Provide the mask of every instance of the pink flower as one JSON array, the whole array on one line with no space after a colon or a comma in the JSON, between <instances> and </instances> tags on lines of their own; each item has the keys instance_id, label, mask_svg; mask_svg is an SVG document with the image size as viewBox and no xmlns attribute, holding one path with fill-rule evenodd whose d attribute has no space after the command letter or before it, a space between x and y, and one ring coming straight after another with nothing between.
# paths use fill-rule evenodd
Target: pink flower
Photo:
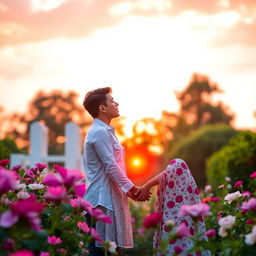
<instances>
[{"instance_id":1,"label":"pink flower","mask_svg":"<svg viewBox=\"0 0 256 256\"><path fill-rule=\"evenodd\" d=\"M252 199L248 199L250 200L246 202L243 202L241 208L243 213L245 213L249 211L249 210L256 211L256 198L250 198Z\"/></svg>"},{"instance_id":2,"label":"pink flower","mask_svg":"<svg viewBox=\"0 0 256 256\"><path fill-rule=\"evenodd\" d=\"M182 216L188 216L197 218L201 216L206 216L211 215L210 209L209 205L204 203L199 203L201 204L187 205L182 205L182 207L180 209L179 215Z\"/></svg>"},{"instance_id":3,"label":"pink flower","mask_svg":"<svg viewBox=\"0 0 256 256\"><path fill-rule=\"evenodd\" d=\"M162 213L160 212L156 212L152 213L145 218L143 222L143 226L146 228L149 228L154 227L159 223L162 221Z\"/></svg>"},{"instance_id":4,"label":"pink flower","mask_svg":"<svg viewBox=\"0 0 256 256\"><path fill-rule=\"evenodd\" d=\"M211 238L216 236L216 230L214 229L210 229L208 230L204 233L207 237Z\"/></svg>"},{"instance_id":5,"label":"pink flower","mask_svg":"<svg viewBox=\"0 0 256 256\"><path fill-rule=\"evenodd\" d=\"M108 216L103 213L100 209L95 209L91 207L91 208L88 209L88 211L91 217L95 218L99 221L101 221L107 223L112 223L112 219Z\"/></svg>"},{"instance_id":6,"label":"pink flower","mask_svg":"<svg viewBox=\"0 0 256 256\"><path fill-rule=\"evenodd\" d=\"M79 197L83 197L86 191L86 188L85 183L80 183L82 184L78 184L74 185L74 191L76 196Z\"/></svg>"},{"instance_id":7,"label":"pink flower","mask_svg":"<svg viewBox=\"0 0 256 256\"><path fill-rule=\"evenodd\" d=\"M50 253L48 252L40 252L39 256L50 256Z\"/></svg>"},{"instance_id":8,"label":"pink flower","mask_svg":"<svg viewBox=\"0 0 256 256\"><path fill-rule=\"evenodd\" d=\"M243 191L242 193L242 197L249 197L253 194L249 191Z\"/></svg>"},{"instance_id":9,"label":"pink flower","mask_svg":"<svg viewBox=\"0 0 256 256\"><path fill-rule=\"evenodd\" d=\"M254 224L254 220L251 218L249 218L246 222L246 224L250 225L253 224Z\"/></svg>"},{"instance_id":10,"label":"pink flower","mask_svg":"<svg viewBox=\"0 0 256 256\"><path fill-rule=\"evenodd\" d=\"M224 184L220 185L219 184L218 189L224 188Z\"/></svg>"},{"instance_id":11,"label":"pink flower","mask_svg":"<svg viewBox=\"0 0 256 256\"><path fill-rule=\"evenodd\" d=\"M61 186L58 186L54 187L48 187L46 193L44 194L44 198L45 198L52 201L60 201L65 198L66 198L66 188Z\"/></svg>"},{"instance_id":12,"label":"pink flower","mask_svg":"<svg viewBox=\"0 0 256 256\"><path fill-rule=\"evenodd\" d=\"M174 249L175 254L179 255L179 254L183 252L183 248L180 246L175 246Z\"/></svg>"},{"instance_id":13,"label":"pink flower","mask_svg":"<svg viewBox=\"0 0 256 256\"><path fill-rule=\"evenodd\" d=\"M81 172L82 171L76 170L68 170L65 168L58 165L54 165L54 167L62 177L65 185L70 186L74 185L76 182L81 180L82 178L83 180L83 176Z\"/></svg>"},{"instance_id":14,"label":"pink flower","mask_svg":"<svg viewBox=\"0 0 256 256\"><path fill-rule=\"evenodd\" d=\"M7 170L3 168L0 167L0 194L3 194L11 190L14 190L17 186L17 182L15 172L11 170Z\"/></svg>"},{"instance_id":15,"label":"pink flower","mask_svg":"<svg viewBox=\"0 0 256 256\"><path fill-rule=\"evenodd\" d=\"M103 242L105 241L103 240L102 240L99 233L93 228L91 228L91 235L93 239L97 241L102 243Z\"/></svg>"},{"instance_id":16,"label":"pink flower","mask_svg":"<svg viewBox=\"0 0 256 256\"><path fill-rule=\"evenodd\" d=\"M218 197L211 197L211 202L216 202L220 200L222 200Z\"/></svg>"},{"instance_id":17,"label":"pink flower","mask_svg":"<svg viewBox=\"0 0 256 256\"><path fill-rule=\"evenodd\" d=\"M240 180L238 181L234 184L234 188L237 188L243 186L243 181Z\"/></svg>"},{"instance_id":18,"label":"pink flower","mask_svg":"<svg viewBox=\"0 0 256 256\"><path fill-rule=\"evenodd\" d=\"M59 237L53 236L48 236L48 239L47 240L49 244L53 245L57 245L61 243L62 243L62 241Z\"/></svg>"},{"instance_id":19,"label":"pink flower","mask_svg":"<svg viewBox=\"0 0 256 256\"><path fill-rule=\"evenodd\" d=\"M51 174L47 174L46 177L45 175L42 181L43 184L50 186L58 186L63 184L63 182L62 178L58 175Z\"/></svg>"},{"instance_id":20,"label":"pink flower","mask_svg":"<svg viewBox=\"0 0 256 256\"><path fill-rule=\"evenodd\" d=\"M26 169L25 172L27 176L31 178L35 178L36 176L35 172L34 174L34 169L32 168L30 169Z\"/></svg>"},{"instance_id":21,"label":"pink flower","mask_svg":"<svg viewBox=\"0 0 256 256\"><path fill-rule=\"evenodd\" d=\"M87 224L88 223L82 222L78 222L77 224L78 228L84 232L85 233L89 233L90 229Z\"/></svg>"},{"instance_id":22,"label":"pink flower","mask_svg":"<svg viewBox=\"0 0 256 256\"><path fill-rule=\"evenodd\" d=\"M2 159L4 160L0 160L0 166L4 166L3 167L8 165L10 162L10 160L8 159Z\"/></svg>"},{"instance_id":23,"label":"pink flower","mask_svg":"<svg viewBox=\"0 0 256 256\"><path fill-rule=\"evenodd\" d=\"M256 178L256 172L254 172L249 176L252 178Z\"/></svg>"},{"instance_id":24,"label":"pink flower","mask_svg":"<svg viewBox=\"0 0 256 256\"><path fill-rule=\"evenodd\" d=\"M19 250L19 251L12 253L8 254L8 256L34 256L34 253L32 251L26 250Z\"/></svg>"},{"instance_id":25,"label":"pink flower","mask_svg":"<svg viewBox=\"0 0 256 256\"><path fill-rule=\"evenodd\" d=\"M22 165L20 164L13 166L11 169L16 171L22 168Z\"/></svg>"},{"instance_id":26,"label":"pink flower","mask_svg":"<svg viewBox=\"0 0 256 256\"><path fill-rule=\"evenodd\" d=\"M20 217L26 218L34 230L38 231L42 228L40 228L40 223L41 221L39 215L43 210L45 208L44 204L36 202L35 195L34 197L32 193L28 199L20 199L12 203L10 206L12 213L14 216L17 215Z\"/></svg>"},{"instance_id":27,"label":"pink flower","mask_svg":"<svg viewBox=\"0 0 256 256\"><path fill-rule=\"evenodd\" d=\"M75 199L71 199L70 202L71 206L73 207L77 207L89 212L89 211L92 207L92 205L88 202L80 197L79 197Z\"/></svg>"},{"instance_id":28,"label":"pink flower","mask_svg":"<svg viewBox=\"0 0 256 256\"><path fill-rule=\"evenodd\" d=\"M177 233L177 235L179 238L188 237L191 235L189 230L186 224L185 223L181 223L179 227L178 227L176 231Z\"/></svg>"},{"instance_id":29,"label":"pink flower","mask_svg":"<svg viewBox=\"0 0 256 256\"><path fill-rule=\"evenodd\" d=\"M19 215L14 213L13 212L9 210L10 211L6 211L0 215L0 227L8 228L12 226L16 223L17 223L18 219L19 219Z\"/></svg>"},{"instance_id":30,"label":"pink flower","mask_svg":"<svg viewBox=\"0 0 256 256\"><path fill-rule=\"evenodd\" d=\"M48 167L48 165L47 164L37 163L35 165L37 168L42 170Z\"/></svg>"}]
</instances>

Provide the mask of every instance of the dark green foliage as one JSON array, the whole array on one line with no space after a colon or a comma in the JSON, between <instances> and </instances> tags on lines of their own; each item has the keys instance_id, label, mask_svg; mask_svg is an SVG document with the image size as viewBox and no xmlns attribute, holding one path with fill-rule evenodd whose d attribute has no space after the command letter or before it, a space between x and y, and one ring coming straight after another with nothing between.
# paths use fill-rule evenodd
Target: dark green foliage
<instances>
[{"instance_id":1,"label":"dark green foliage","mask_svg":"<svg viewBox=\"0 0 256 256\"><path fill-rule=\"evenodd\" d=\"M13 153L25 153L24 151L19 149L16 145L13 139L7 137L2 140L0 140L0 159L5 159L10 158L10 154Z\"/></svg>"},{"instance_id":2,"label":"dark green foliage","mask_svg":"<svg viewBox=\"0 0 256 256\"><path fill-rule=\"evenodd\" d=\"M231 182L232 184L238 180L243 180L244 184L244 189L248 188L249 183L251 179L249 177L252 172L256 171L256 133L249 131L243 131L245 132L240 132L240 134L231 139L229 143L223 148L217 152L208 160L207 165L207 177L210 183L215 187L223 183L225 177L227 176L231 178Z\"/></svg>"},{"instance_id":3,"label":"dark green foliage","mask_svg":"<svg viewBox=\"0 0 256 256\"><path fill-rule=\"evenodd\" d=\"M206 177L205 173L206 165L206 161L214 152L218 150L225 145L229 140L229 139L237 134L237 131L227 125L218 124L220 125L210 125L204 126L198 130L185 137L176 143L173 147L171 151L168 155L168 161L176 157L181 158L186 161L199 187L203 187L206 183Z\"/></svg>"}]
</instances>

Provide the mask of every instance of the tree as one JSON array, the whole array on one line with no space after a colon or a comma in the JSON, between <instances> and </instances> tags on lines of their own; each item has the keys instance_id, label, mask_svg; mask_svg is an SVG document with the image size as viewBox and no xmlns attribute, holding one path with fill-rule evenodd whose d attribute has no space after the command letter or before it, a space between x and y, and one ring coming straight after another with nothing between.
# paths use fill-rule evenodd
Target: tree
<instances>
[{"instance_id":1,"label":"tree","mask_svg":"<svg viewBox=\"0 0 256 256\"><path fill-rule=\"evenodd\" d=\"M209 157L215 152L227 144L230 139L235 136L239 132L227 125L220 124L218 125L209 125L202 127L176 143L172 151L168 155L168 161L176 157L181 158L186 161L191 170L196 181L199 187L204 187L206 184L206 162Z\"/></svg>"},{"instance_id":2,"label":"tree","mask_svg":"<svg viewBox=\"0 0 256 256\"><path fill-rule=\"evenodd\" d=\"M213 97L216 93L221 93L222 91L216 83L211 82L209 78L206 76L198 74L193 74L191 80L188 85L184 90L180 92L176 92L176 97L179 102L180 108L178 113L172 113L165 111L162 114L162 120L168 118L173 121L167 126L173 135L172 144L188 134L204 125L209 124L215 124L219 123L230 124L233 119L233 115L228 113L229 109L220 102L214 104Z\"/></svg>"},{"instance_id":3,"label":"tree","mask_svg":"<svg viewBox=\"0 0 256 256\"><path fill-rule=\"evenodd\" d=\"M184 117L191 126L196 129L205 124L222 123L230 124L233 118L232 115L227 114L227 109L222 103L214 104L212 98L215 93L220 93L221 91L217 84L211 82L207 76L200 75L198 74L194 74L188 86L180 93L176 93L178 99L180 103L180 115Z\"/></svg>"},{"instance_id":4,"label":"tree","mask_svg":"<svg viewBox=\"0 0 256 256\"><path fill-rule=\"evenodd\" d=\"M73 91L69 91L65 92L60 90L54 90L48 93L41 90L42 91L37 92L36 94L29 104L28 109L26 113L22 115L16 114L12 114L9 118L9 123L13 121L14 118L16 118L15 127L9 127L7 134L11 137L17 139L23 140L23 145L27 146L29 143L29 134L30 124L36 121L42 121L49 129L49 154L62 154L64 150L63 143L65 141L64 134L64 128L66 123L73 121L79 125L84 129L82 134L85 134L85 129L90 124L91 120L89 116L82 106L82 104L77 104L78 94ZM20 130L22 126L23 131Z\"/></svg>"}]
</instances>

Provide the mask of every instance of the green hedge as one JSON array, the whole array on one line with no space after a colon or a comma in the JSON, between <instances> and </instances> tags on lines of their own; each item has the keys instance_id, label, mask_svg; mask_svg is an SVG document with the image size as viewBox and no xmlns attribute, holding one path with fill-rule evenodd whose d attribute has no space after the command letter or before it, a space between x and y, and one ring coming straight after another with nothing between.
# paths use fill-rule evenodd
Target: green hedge
<instances>
[{"instance_id":1,"label":"green hedge","mask_svg":"<svg viewBox=\"0 0 256 256\"><path fill-rule=\"evenodd\" d=\"M252 172L256 171L256 133L249 131L243 131L238 135L231 139L229 143L219 151L212 155L207 162L207 177L209 181L215 188L219 185L224 183L225 177L231 177L231 183L234 184L238 180L243 180L245 189L247 188L250 180L249 176Z\"/></svg>"},{"instance_id":2,"label":"green hedge","mask_svg":"<svg viewBox=\"0 0 256 256\"><path fill-rule=\"evenodd\" d=\"M206 161L213 153L217 151L225 145L233 137L239 132L227 125L219 124L217 125L210 125L204 126L196 131L192 133L180 140L172 147L173 149L167 156L168 160L176 157L181 158L186 161L199 187L203 188L206 183L206 173L205 175L206 167Z\"/></svg>"}]
</instances>

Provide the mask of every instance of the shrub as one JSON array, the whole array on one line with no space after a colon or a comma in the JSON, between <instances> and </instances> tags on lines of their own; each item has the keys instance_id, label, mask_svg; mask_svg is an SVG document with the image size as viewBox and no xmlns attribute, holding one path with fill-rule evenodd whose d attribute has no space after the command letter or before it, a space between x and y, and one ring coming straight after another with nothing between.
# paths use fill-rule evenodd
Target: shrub
<instances>
[{"instance_id":1,"label":"shrub","mask_svg":"<svg viewBox=\"0 0 256 256\"><path fill-rule=\"evenodd\" d=\"M256 168L256 133L249 131L244 131L230 140L228 144L210 157L207 163L207 177L211 184L216 188L223 181L225 177L230 177L232 182L239 180L244 180L244 188L248 187L250 178L244 178L249 176L250 172Z\"/></svg>"},{"instance_id":2,"label":"shrub","mask_svg":"<svg viewBox=\"0 0 256 256\"><path fill-rule=\"evenodd\" d=\"M206 168L206 160L215 152L225 145L226 145L230 138L236 135L238 132L229 126L227 125L207 125L192 133L183 139L179 141L173 146L173 150L168 154L168 159L177 158L175 157L181 158L186 161L199 187L203 187L206 183L206 176L205 172Z\"/></svg>"}]
</instances>

